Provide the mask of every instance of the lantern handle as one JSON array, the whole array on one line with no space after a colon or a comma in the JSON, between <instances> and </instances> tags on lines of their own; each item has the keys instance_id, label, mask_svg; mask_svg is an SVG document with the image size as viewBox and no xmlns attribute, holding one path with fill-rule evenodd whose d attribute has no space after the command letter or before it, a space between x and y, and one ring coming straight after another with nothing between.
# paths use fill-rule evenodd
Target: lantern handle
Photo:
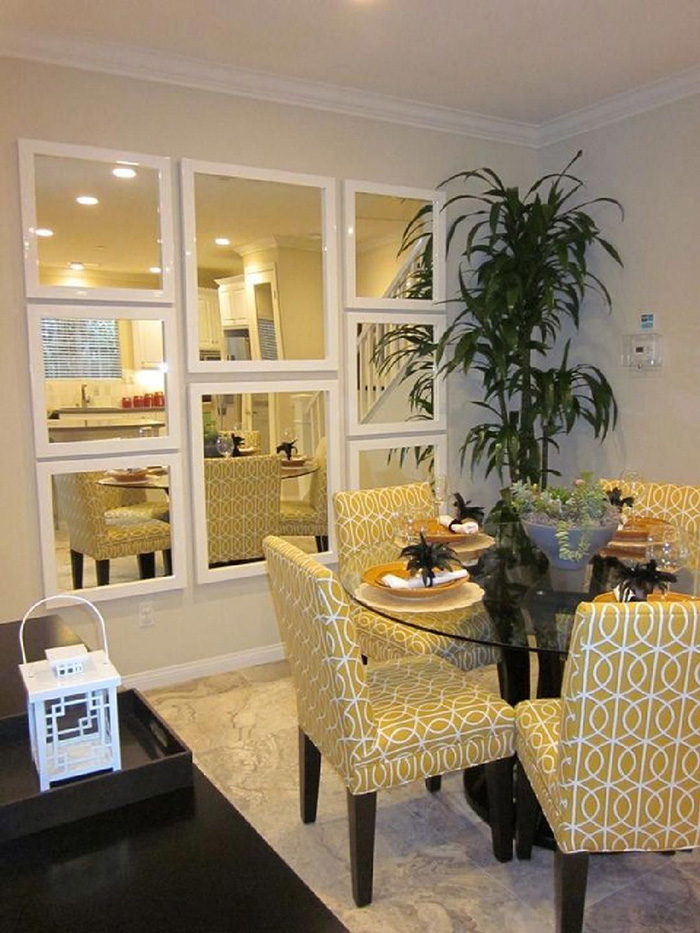
<instances>
[{"instance_id":1,"label":"lantern handle","mask_svg":"<svg viewBox=\"0 0 700 933\"><path fill-rule=\"evenodd\" d=\"M106 661L109 660L105 623L104 618L95 605L87 599L70 594L58 594L37 601L27 610L23 617L19 631L19 638L22 657L22 662L26 664L27 660L23 634L25 625L29 617L33 611L42 605L57 600L67 600L83 604L93 611L100 625L102 641L102 645L104 652Z\"/></svg>"}]
</instances>

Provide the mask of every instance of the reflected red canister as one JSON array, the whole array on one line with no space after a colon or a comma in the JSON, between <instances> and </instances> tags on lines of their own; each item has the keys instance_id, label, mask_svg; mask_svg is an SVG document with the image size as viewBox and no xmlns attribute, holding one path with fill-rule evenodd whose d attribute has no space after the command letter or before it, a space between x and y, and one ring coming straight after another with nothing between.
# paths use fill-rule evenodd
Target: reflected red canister
<instances>
[{"instance_id":1,"label":"reflected red canister","mask_svg":"<svg viewBox=\"0 0 700 933\"><path fill-rule=\"evenodd\" d=\"M152 393L146 393L143 398L143 407L148 408L153 407L154 401L154 397Z\"/></svg>"},{"instance_id":2,"label":"reflected red canister","mask_svg":"<svg viewBox=\"0 0 700 933\"><path fill-rule=\"evenodd\" d=\"M125 409L129 409L132 408L132 399L129 397L122 397L121 403L121 407Z\"/></svg>"},{"instance_id":3,"label":"reflected red canister","mask_svg":"<svg viewBox=\"0 0 700 933\"><path fill-rule=\"evenodd\" d=\"M144 408L144 397L136 394L133 398L133 408Z\"/></svg>"}]
</instances>

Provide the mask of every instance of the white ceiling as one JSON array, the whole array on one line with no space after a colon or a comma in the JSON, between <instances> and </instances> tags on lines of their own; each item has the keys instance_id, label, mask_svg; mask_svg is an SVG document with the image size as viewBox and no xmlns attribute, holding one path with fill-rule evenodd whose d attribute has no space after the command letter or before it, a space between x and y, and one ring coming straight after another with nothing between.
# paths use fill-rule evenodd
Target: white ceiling
<instances>
[{"instance_id":1,"label":"white ceiling","mask_svg":"<svg viewBox=\"0 0 700 933\"><path fill-rule=\"evenodd\" d=\"M538 126L627 92L693 71L700 66L700 0L456 0L166 0L89 0L4 0L0 8L0 49L16 55L14 37L121 45L214 66L253 70L273 76L344 88Z\"/></svg>"}]
</instances>

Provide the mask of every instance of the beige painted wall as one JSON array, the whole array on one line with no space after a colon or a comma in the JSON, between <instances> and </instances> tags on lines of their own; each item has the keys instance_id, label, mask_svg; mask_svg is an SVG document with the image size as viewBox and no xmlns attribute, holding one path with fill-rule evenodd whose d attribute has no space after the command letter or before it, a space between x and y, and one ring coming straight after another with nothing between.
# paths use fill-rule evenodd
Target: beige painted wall
<instances>
[{"instance_id":1,"label":"beige painted wall","mask_svg":"<svg viewBox=\"0 0 700 933\"><path fill-rule=\"evenodd\" d=\"M0 311L2 323L0 385L3 401L4 481L0 486L0 511L5 531L0 537L1 594L0 620L16 619L41 593L39 554L39 518L36 506L21 250L16 139L23 137L123 149L178 158L185 157L429 188L454 171L486 164L514 179L532 176L536 155L518 147L396 125L80 71L4 59L0 63L0 86L9 89L0 113L0 158L5 169L0 175L0 267ZM137 624L138 600L124 598L104 604L112 653L117 666L125 675L279 642L265 580L254 579L201 586L191 583L185 591L153 597L156 624L143 630ZM454 396L454 428L457 439L464 433L464 400ZM188 570L193 580L192 535L188 535ZM183 453L186 485L189 493L189 456ZM186 396L184 383L180 391L185 426ZM180 334L184 333L184 315L180 318ZM180 361L184 373L184 349Z\"/></svg>"},{"instance_id":2,"label":"beige painted wall","mask_svg":"<svg viewBox=\"0 0 700 933\"><path fill-rule=\"evenodd\" d=\"M585 152L574 171L587 181L586 195L616 197L623 205L626 219L620 224L612 207L597 212L606 233L622 253L625 269L620 271L611 261L602 260L594 265L612 292L614 312L610 318L598 301L591 301L584 319L579 357L599 364L613 384L621 411L618 431L602 448L583 433L567 448L566 470L571 474L574 459L601 474L612 476L625 467L638 470L649 480L697 484L700 480L698 465L700 450L700 409L698 395L700 331L699 294L700 214L698 210L697 179L700 172L700 96L696 96L576 137L543 152L543 169L560 169L580 147ZM621 335L639 330L639 313L654 311L664 344L664 366L657 372L640 374L620 366Z\"/></svg>"}]
</instances>

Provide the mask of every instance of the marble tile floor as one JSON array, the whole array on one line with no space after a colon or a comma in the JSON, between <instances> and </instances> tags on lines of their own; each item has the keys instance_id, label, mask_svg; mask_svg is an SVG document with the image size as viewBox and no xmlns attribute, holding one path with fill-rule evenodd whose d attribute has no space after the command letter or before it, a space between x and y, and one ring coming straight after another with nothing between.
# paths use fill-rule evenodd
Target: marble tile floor
<instances>
[{"instance_id":1,"label":"marble tile floor","mask_svg":"<svg viewBox=\"0 0 700 933\"><path fill-rule=\"evenodd\" d=\"M351 899L345 796L341 782L330 769L323 769L317 823L305 827L298 816L297 730L292 686L286 663L281 662L205 678L147 693L151 701L193 750L196 763L353 933L545 933L554 929L552 852L537 848L530 862L497 863L492 856L489 831L464 801L460 774L445 775L442 792L430 796L421 782L383 793L378 798L375 856L374 902L368 908L356 909ZM668 856L642 853L596 856L591 859L585 925L585 933L700 933L700 850ZM495 688L493 668L471 675Z\"/></svg>"}]
</instances>

